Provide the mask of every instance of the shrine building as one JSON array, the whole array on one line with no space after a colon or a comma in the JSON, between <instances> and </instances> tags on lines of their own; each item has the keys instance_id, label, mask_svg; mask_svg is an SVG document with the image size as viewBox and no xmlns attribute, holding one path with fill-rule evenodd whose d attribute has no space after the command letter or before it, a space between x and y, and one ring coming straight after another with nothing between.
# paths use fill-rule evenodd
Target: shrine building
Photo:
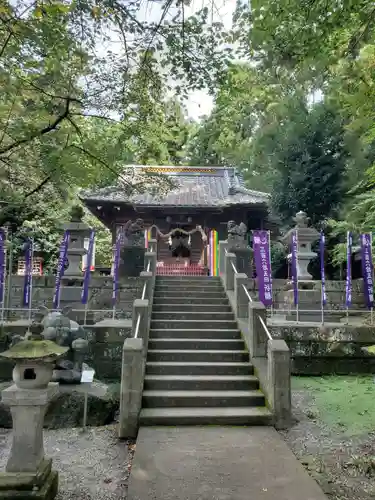
<instances>
[{"instance_id":1,"label":"shrine building","mask_svg":"<svg viewBox=\"0 0 375 500\"><path fill-rule=\"evenodd\" d=\"M120 177L116 185L82 192L80 198L90 212L107 226L112 231L113 241L129 219L130 220L142 219L146 229L155 226L159 229L151 234L158 239L158 262L168 264L177 260L171 250L170 239L162 236L176 229L181 229L188 232L200 225L207 235L213 228L217 231L219 240L227 238L227 222L233 220L238 224L244 221L249 231L253 229L272 229L273 225L269 218L269 194L246 188L242 177L235 168L216 166L129 166L124 169L134 168L134 178L138 173L164 175L171 185L164 195L152 194L151 189L147 189L142 193L135 193L128 197ZM189 264L194 265L203 264L204 244L201 233L196 230L189 239Z\"/></svg>"}]
</instances>

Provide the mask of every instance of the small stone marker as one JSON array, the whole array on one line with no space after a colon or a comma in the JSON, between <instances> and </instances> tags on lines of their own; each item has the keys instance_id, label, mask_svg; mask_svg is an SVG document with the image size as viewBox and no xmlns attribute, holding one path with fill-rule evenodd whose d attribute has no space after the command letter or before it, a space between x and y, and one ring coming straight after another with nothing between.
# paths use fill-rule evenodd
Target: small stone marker
<instances>
[{"instance_id":1,"label":"small stone marker","mask_svg":"<svg viewBox=\"0 0 375 500\"><path fill-rule=\"evenodd\" d=\"M87 420L88 398L88 391L94 379L95 371L92 369L87 369L82 371L81 382L81 384L85 384L84 397L84 405L83 424L83 428L85 428L87 424Z\"/></svg>"}]
</instances>

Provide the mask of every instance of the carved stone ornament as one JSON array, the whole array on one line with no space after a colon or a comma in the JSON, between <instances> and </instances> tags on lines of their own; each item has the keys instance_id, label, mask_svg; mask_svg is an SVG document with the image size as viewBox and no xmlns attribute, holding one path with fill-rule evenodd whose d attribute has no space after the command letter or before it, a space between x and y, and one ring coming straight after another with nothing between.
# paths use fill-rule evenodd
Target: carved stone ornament
<instances>
[{"instance_id":1,"label":"carved stone ornament","mask_svg":"<svg viewBox=\"0 0 375 500\"><path fill-rule=\"evenodd\" d=\"M123 229L124 238L124 242L125 246L144 247L144 229L145 231L144 221L139 218L134 221L130 220L126 223Z\"/></svg>"},{"instance_id":2,"label":"carved stone ornament","mask_svg":"<svg viewBox=\"0 0 375 500\"><path fill-rule=\"evenodd\" d=\"M227 225L227 230L228 252L237 249L244 249L248 247L248 243L246 238L247 232L247 226L242 221L238 226L235 221L229 221Z\"/></svg>"}]
</instances>

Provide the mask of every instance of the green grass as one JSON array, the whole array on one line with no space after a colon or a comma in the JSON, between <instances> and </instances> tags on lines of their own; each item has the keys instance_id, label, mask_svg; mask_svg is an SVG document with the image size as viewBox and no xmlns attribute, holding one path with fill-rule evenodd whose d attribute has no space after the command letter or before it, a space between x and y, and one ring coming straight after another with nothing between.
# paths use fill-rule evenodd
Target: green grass
<instances>
[{"instance_id":1,"label":"green grass","mask_svg":"<svg viewBox=\"0 0 375 500\"><path fill-rule=\"evenodd\" d=\"M292 377L292 388L296 390L303 389L309 392L314 397L318 414L318 418L330 427L335 429L339 428L346 434L352 436L369 432L374 430L375 417L375 385L373 376L327 376L323 377Z\"/></svg>"}]
</instances>

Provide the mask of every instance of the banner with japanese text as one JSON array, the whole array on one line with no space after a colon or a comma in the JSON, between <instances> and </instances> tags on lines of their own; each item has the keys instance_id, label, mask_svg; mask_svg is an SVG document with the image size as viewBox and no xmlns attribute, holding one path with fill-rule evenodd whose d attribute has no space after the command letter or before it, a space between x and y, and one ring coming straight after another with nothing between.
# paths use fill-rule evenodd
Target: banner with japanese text
<instances>
[{"instance_id":1,"label":"banner with japanese text","mask_svg":"<svg viewBox=\"0 0 375 500\"><path fill-rule=\"evenodd\" d=\"M362 267L364 286L364 292L365 296L366 304L369 309L372 309L374 305L373 284L373 271L372 248L372 238L370 233L360 234L361 254Z\"/></svg>"},{"instance_id":2,"label":"banner with japanese text","mask_svg":"<svg viewBox=\"0 0 375 500\"><path fill-rule=\"evenodd\" d=\"M259 293L259 300L266 306L272 305L272 277L271 272L270 249L270 236L268 231L253 231L253 247L257 278Z\"/></svg>"},{"instance_id":3,"label":"banner with japanese text","mask_svg":"<svg viewBox=\"0 0 375 500\"><path fill-rule=\"evenodd\" d=\"M6 236L4 228L0 228L0 303L3 303L4 297L5 286L6 264Z\"/></svg>"},{"instance_id":4,"label":"banner with japanese text","mask_svg":"<svg viewBox=\"0 0 375 500\"><path fill-rule=\"evenodd\" d=\"M323 232L321 232L320 239L320 260L321 282L321 295L322 305L325 306L327 302L327 299L325 283L325 267L324 263L325 249L325 236Z\"/></svg>"},{"instance_id":5,"label":"banner with japanese text","mask_svg":"<svg viewBox=\"0 0 375 500\"><path fill-rule=\"evenodd\" d=\"M24 280L23 301L23 305L27 307L30 305L31 287L32 280L33 264L33 242L30 238L26 243L25 248L25 271Z\"/></svg>"},{"instance_id":6,"label":"banner with japanese text","mask_svg":"<svg viewBox=\"0 0 375 500\"><path fill-rule=\"evenodd\" d=\"M84 278L81 299L82 304L87 304L89 292L89 286L91 274L93 256L95 240L95 231L91 230L88 249L87 256L86 267L84 273Z\"/></svg>"},{"instance_id":7,"label":"banner with japanese text","mask_svg":"<svg viewBox=\"0 0 375 500\"><path fill-rule=\"evenodd\" d=\"M297 262L298 254L298 233L296 229L292 234L291 247L291 266L293 286L294 298L294 305L297 306L298 304L298 266Z\"/></svg>"},{"instance_id":8,"label":"banner with japanese text","mask_svg":"<svg viewBox=\"0 0 375 500\"><path fill-rule=\"evenodd\" d=\"M113 265L113 282L112 299L112 303L114 307L116 304L117 297L118 283L118 278L120 258L121 246L121 234L118 234L114 248Z\"/></svg>"},{"instance_id":9,"label":"banner with japanese text","mask_svg":"<svg viewBox=\"0 0 375 500\"><path fill-rule=\"evenodd\" d=\"M58 265L56 274L55 289L53 299L53 308L58 310L60 302L60 296L61 280L64 274L67 257L68 246L69 244L70 234L67 229L64 234L60 249Z\"/></svg>"},{"instance_id":10,"label":"banner with japanese text","mask_svg":"<svg viewBox=\"0 0 375 500\"><path fill-rule=\"evenodd\" d=\"M350 307L352 303L352 264L351 260L352 252L352 234L349 230L347 233L347 263L346 286L346 307Z\"/></svg>"}]
</instances>

